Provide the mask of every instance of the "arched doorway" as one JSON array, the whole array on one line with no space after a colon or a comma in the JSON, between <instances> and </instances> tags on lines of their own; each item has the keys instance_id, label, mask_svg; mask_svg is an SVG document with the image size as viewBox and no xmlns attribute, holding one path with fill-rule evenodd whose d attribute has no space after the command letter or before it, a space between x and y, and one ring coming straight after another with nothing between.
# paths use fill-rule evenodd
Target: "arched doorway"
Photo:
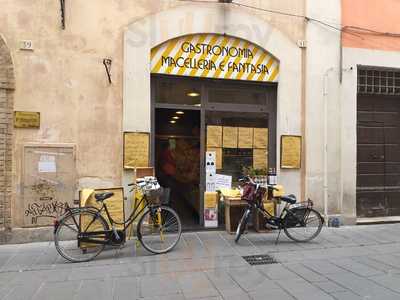
<instances>
[{"instance_id":1,"label":"arched doorway","mask_svg":"<svg viewBox=\"0 0 400 300\"><path fill-rule=\"evenodd\" d=\"M185 35L165 42L151 49L152 119L152 162L161 185L169 190L169 203L180 215L184 228L195 229L197 225L210 227L224 224L222 205L218 205L220 213L216 212L217 203L209 200L206 208L203 195L220 189L237 186L239 177L247 170L265 175L268 167L276 168L276 100L279 72L279 60L258 45L237 37L212 33L199 34ZM205 172L205 165L206 152L215 154L215 170Z\"/></svg>"},{"instance_id":2,"label":"arched doorway","mask_svg":"<svg viewBox=\"0 0 400 300\"><path fill-rule=\"evenodd\" d=\"M14 70L10 51L0 34L0 229L11 229L11 210L12 162L12 137L13 129L12 125L13 113L13 94L15 86L14 79ZM0 236L0 242L4 242L7 237L6 233Z\"/></svg>"}]
</instances>

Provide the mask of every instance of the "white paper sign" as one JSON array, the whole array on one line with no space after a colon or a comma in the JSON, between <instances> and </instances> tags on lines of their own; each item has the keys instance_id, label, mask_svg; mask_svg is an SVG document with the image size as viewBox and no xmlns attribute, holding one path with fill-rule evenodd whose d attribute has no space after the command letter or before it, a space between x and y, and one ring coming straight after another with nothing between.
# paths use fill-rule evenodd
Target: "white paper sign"
<instances>
[{"instance_id":1,"label":"white paper sign","mask_svg":"<svg viewBox=\"0 0 400 300\"><path fill-rule=\"evenodd\" d=\"M231 189L232 187L232 176L217 174L216 173L215 180L215 186L217 190L220 189Z\"/></svg>"},{"instance_id":2,"label":"white paper sign","mask_svg":"<svg viewBox=\"0 0 400 300\"><path fill-rule=\"evenodd\" d=\"M38 164L38 172L41 173L55 173L56 171L56 165L55 156L53 155L41 155Z\"/></svg>"}]
</instances>

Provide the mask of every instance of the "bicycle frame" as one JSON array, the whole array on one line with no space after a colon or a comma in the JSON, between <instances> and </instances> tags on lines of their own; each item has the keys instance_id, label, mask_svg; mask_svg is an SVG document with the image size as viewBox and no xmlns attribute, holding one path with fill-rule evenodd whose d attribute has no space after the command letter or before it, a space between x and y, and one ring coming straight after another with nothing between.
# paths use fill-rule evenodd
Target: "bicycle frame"
<instances>
[{"instance_id":1,"label":"bicycle frame","mask_svg":"<svg viewBox=\"0 0 400 300\"><path fill-rule=\"evenodd\" d=\"M107 207L106 203L102 202L102 206L100 209L93 207L86 207L87 209L91 209L95 211L96 215L100 215L104 209L107 217L107 221L111 224L111 229L107 231L93 231L85 232L93 223L97 219L95 218L88 224L84 230L79 233L78 238L79 242L85 242L95 244L113 244L113 234L117 236L118 235L117 231L114 226L115 225L124 225L123 229L118 231L122 231L124 235L131 224L140 216L142 212L149 208L151 209L153 206L149 204L146 195L143 195L139 202L135 203L135 207L125 222L118 222L114 220L111 216ZM93 239L96 237L104 239L100 240ZM140 210L140 208L143 203L145 204Z\"/></svg>"},{"instance_id":2,"label":"bicycle frame","mask_svg":"<svg viewBox=\"0 0 400 300\"><path fill-rule=\"evenodd\" d=\"M287 203L286 203L278 217L276 217L270 214L263 206L256 203L252 204L253 203L248 203L248 208L255 209L263 214L263 215L266 219L266 222L271 225L276 226L280 229L282 228L282 223L285 218L290 215L297 219L300 224L303 224L306 214L302 220L297 217L290 209L291 204Z\"/></svg>"}]
</instances>

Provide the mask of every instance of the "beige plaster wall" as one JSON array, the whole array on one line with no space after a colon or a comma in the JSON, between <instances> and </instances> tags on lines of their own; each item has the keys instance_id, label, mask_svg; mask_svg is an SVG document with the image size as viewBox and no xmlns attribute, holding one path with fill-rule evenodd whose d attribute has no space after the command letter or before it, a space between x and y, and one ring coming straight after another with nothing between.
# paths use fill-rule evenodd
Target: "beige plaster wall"
<instances>
[{"instance_id":1,"label":"beige plaster wall","mask_svg":"<svg viewBox=\"0 0 400 300\"><path fill-rule=\"evenodd\" d=\"M61 30L59 1L49 0L34 1L18 0L0 0L0 32L8 42L15 66L16 88L14 96L14 110L37 111L41 112L41 126L40 130L30 129L16 129L14 136L14 154L13 175L15 195L13 216L14 226L19 226L22 214L21 199L22 150L25 143L52 144L72 144L76 146L76 170L77 186L101 186L120 185L122 176L122 138L124 43L124 33L128 25L146 16L180 5L188 5L182 1L154 0L82 0L66 1L66 30ZM294 42L304 37L304 25L303 20L244 8L239 8L244 12L254 14L267 21L290 40ZM245 4L299 14L304 14L304 0L254 0L240 2ZM102 61L105 57L113 59L111 72L113 83L109 85ZM19 51L20 40L33 40L34 51Z\"/></svg>"}]
</instances>

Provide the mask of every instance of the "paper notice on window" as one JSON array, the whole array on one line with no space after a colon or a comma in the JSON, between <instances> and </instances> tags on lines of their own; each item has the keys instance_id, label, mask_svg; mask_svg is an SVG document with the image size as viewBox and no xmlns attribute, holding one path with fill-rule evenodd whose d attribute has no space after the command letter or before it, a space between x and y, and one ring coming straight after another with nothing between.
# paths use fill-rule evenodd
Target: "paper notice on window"
<instances>
[{"instance_id":1,"label":"paper notice on window","mask_svg":"<svg viewBox=\"0 0 400 300\"><path fill-rule=\"evenodd\" d=\"M207 126L207 147L222 147L222 126Z\"/></svg>"},{"instance_id":2,"label":"paper notice on window","mask_svg":"<svg viewBox=\"0 0 400 300\"><path fill-rule=\"evenodd\" d=\"M265 149L253 149L253 168L256 169L267 169L268 164L267 161L267 150Z\"/></svg>"},{"instance_id":3,"label":"paper notice on window","mask_svg":"<svg viewBox=\"0 0 400 300\"><path fill-rule=\"evenodd\" d=\"M56 160L54 155L40 155L39 161L38 164L38 172L41 173L55 173L56 171Z\"/></svg>"},{"instance_id":4,"label":"paper notice on window","mask_svg":"<svg viewBox=\"0 0 400 300\"><path fill-rule=\"evenodd\" d=\"M253 128L241 127L239 127L238 130L238 148L253 148Z\"/></svg>"},{"instance_id":5,"label":"paper notice on window","mask_svg":"<svg viewBox=\"0 0 400 300\"><path fill-rule=\"evenodd\" d=\"M149 167L149 133L145 133L125 132L124 135L124 168L128 168Z\"/></svg>"},{"instance_id":6,"label":"paper notice on window","mask_svg":"<svg viewBox=\"0 0 400 300\"><path fill-rule=\"evenodd\" d=\"M218 197L218 193L216 192L205 192L204 195L204 207L207 208L215 208L217 207Z\"/></svg>"},{"instance_id":7,"label":"paper notice on window","mask_svg":"<svg viewBox=\"0 0 400 300\"><path fill-rule=\"evenodd\" d=\"M291 136L287 135L289 136L282 136L281 139L281 168L299 169L301 166L301 136Z\"/></svg>"},{"instance_id":8,"label":"paper notice on window","mask_svg":"<svg viewBox=\"0 0 400 300\"><path fill-rule=\"evenodd\" d=\"M268 128L254 128L254 131L253 148L263 149L267 149L268 147Z\"/></svg>"},{"instance_id":9,"label":"paper notice on window","mask_svg":"<svg viewBox=\"0 0 400 300\"><path fill-rule=\"evenodd\" d=\"M237 148L238 144L238 128L236 127L223 126L223 148Z\"/></svg>"},{"instance_id":10,"label":"paper notice on window","mask_svg":"<svg viewBox=\"0 0 400 300\"><path fill-rule=\"evenodd\" d=\"M230 190L232 187L232 176L217 174L216 175L216 190L226 189Z\"/></svg>"},{"instance_id":11,"label":"paper notice on window","mask_svg":"<svg viewBox=\"0 0 400 300\"><path fill-rule=\"evenodd\" d=\"M222 157L222 148L207 148L207 152L215 152L215 161L216 169L221 169L223 168Z\"/></svg>"}]
</instances>

